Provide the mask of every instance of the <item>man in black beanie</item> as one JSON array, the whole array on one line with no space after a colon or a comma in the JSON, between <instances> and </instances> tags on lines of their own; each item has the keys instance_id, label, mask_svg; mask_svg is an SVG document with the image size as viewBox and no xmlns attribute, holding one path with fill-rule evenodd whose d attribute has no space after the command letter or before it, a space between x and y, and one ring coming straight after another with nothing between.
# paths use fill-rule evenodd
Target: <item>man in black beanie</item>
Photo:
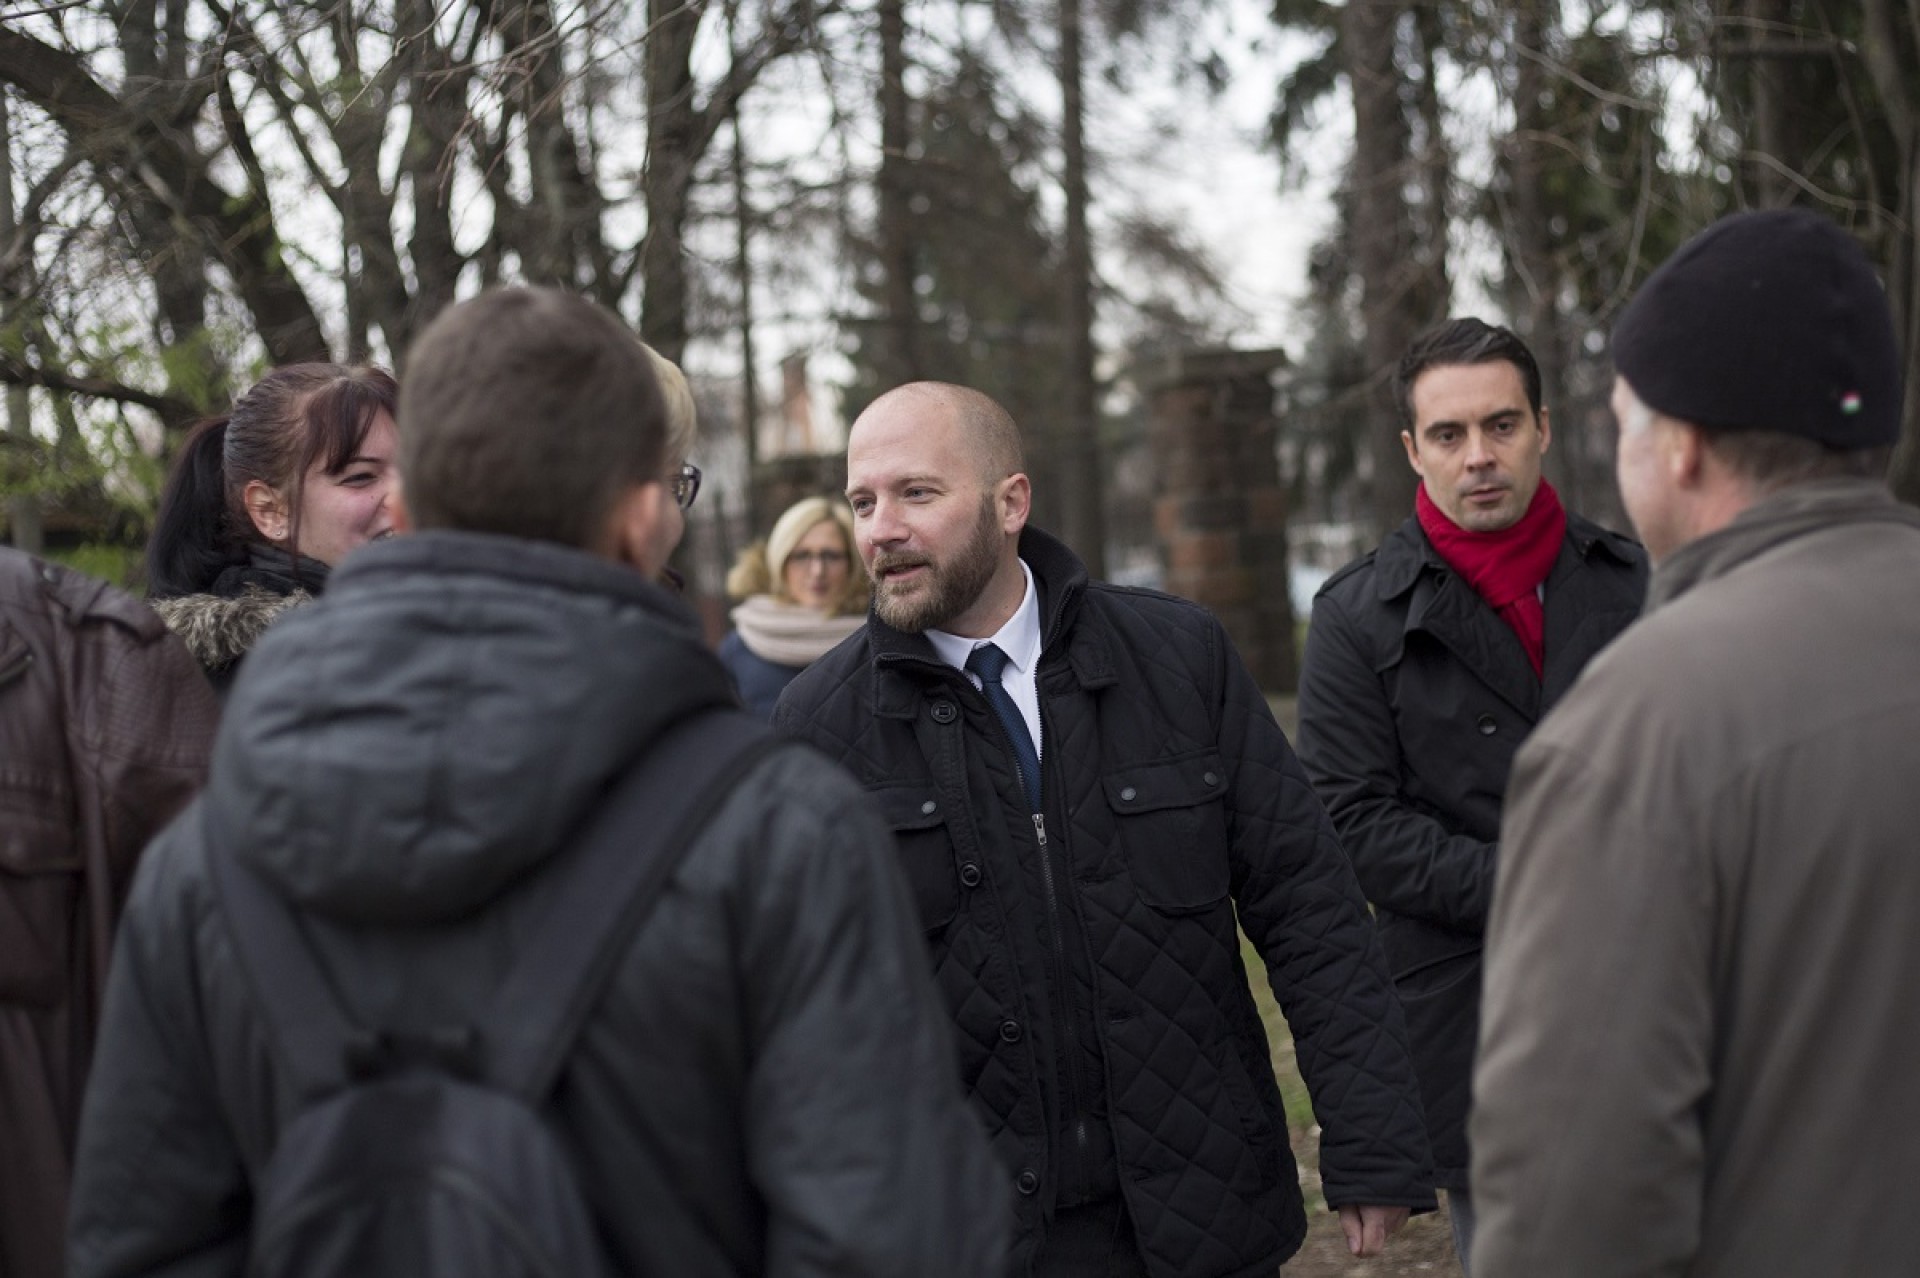
<instances>
[{"instance_id":1,"label":"man in black beanie","mask_svg":"<svg viewBox=\"0 0 1920 1278\"><path fill-rule=\"evenodd\" d=\"M1483 1031L1475 1079L1472 1175L1481 1213L1476 1278L1676 1274L1720 1276L1911 1273L1920 1249L1920 1091L1911 1084L1920 1041L1910 981L1919 970L1920 684L1912 676L1920 631L1920 513L1894 502L1881 479L1900 426L1902 378L1888 305L1860 246L1828 220L1801 210L1731 216L1694 238L1648 280L1613 332L1619 480L1627 507L1656 564L1646 615L1598 659L1517 758L1502 830L1503 859L1489 927Z\"/></svg>"}]
</instances>

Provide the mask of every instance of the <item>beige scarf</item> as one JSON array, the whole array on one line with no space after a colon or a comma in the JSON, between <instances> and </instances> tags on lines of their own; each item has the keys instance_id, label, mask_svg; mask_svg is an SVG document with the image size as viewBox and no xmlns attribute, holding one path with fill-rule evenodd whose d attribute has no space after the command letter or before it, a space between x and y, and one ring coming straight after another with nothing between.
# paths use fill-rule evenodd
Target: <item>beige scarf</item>
<instances>
[{"instance_id":1,"label":"beige scarf","mask_svg":"<svg viewBox=\"0 0 1920 1278\"><path fill-rule=\"evenodd\" d=\"M780 665L805 667L865 625L865 615L830 616L765 594L752 596L731 611L731 618L746 648L761 659Z\"/></svg>"}]
</instances>

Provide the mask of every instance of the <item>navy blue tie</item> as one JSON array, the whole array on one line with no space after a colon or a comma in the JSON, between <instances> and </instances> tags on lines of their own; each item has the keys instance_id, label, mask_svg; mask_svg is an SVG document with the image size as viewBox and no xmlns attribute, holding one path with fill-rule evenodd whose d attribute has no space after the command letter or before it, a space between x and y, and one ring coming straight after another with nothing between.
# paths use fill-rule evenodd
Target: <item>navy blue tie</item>
<instances>
[{"instance_id":1,"label":"navy blue tie","mask_svg":"<svg viewBox=\"0 0 1920 1278\"><path fill-rule=\"evenodd\" d=\"M966 659L966 669L980 678L985 696L1000 720L1013 746L1019 773L1033 812L1041 811L1041 789L1038 757L1024 718L1002 682L1002 676L1010 658L997 645L989 643L975 648Z\"/></svg>"}]
</instances>

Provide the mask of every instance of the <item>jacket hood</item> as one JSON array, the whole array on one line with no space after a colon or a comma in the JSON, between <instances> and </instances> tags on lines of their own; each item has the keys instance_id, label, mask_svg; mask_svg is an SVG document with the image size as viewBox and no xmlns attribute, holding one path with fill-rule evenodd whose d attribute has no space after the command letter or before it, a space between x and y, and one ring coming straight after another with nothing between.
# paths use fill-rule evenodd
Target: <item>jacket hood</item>
<instances>
[{"instance_id":1,"label":"jacket hood","mask_svg":"<svg viewBox=\"0 0 1920 1278\"><path fill-rule=\"evenodd\" d=\"M366 546L333 574L326 595L275 625L245 662L224 716L205 808L209 842L242 857L306 909L345 922L412 924L457 918L486 904L513 880L567 846L610 783L668 726L697 709L734 703L729 682L684 605L627 568L563 547L486 534L431 532Z\"/></svg>"}]
</instances>

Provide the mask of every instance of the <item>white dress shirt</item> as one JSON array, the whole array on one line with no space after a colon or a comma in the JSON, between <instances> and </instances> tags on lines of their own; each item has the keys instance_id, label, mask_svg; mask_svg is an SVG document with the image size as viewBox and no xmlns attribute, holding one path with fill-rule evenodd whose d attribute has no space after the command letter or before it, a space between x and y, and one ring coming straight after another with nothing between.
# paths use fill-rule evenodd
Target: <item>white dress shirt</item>
<instances>
[{"instance_id":1,"label":"white dress shirt","mask_svg":"<svg viewBox=\"0 0 1920 1278\"><path fill-rule=\"evenodd\" d=\"M991 642L1001 648L1009 660L1001 682L1025 721L1038 758L1043 757L1044 747L1037 696L1036 670L1042 647L1037 593L1030 568L1021 560L1025 591L1020 605L1001 629L988 639L974 639L932 629L925 632L941 660L966 674L977 689L982 681L965 667L968 656L977 648Z\"/></svg>"}]
</instances>

